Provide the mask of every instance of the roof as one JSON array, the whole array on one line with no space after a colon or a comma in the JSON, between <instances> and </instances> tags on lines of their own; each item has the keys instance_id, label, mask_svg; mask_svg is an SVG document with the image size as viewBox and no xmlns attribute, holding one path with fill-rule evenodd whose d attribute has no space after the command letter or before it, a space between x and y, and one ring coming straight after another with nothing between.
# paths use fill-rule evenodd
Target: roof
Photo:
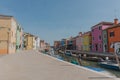
<instances>
[{"instance_id":1,"label":"roof","mask_svg":"<svg viewBox=\"0 0 120 80\"><path fill-rule=\"evenodd\" d=\"M24 31L24 36L29 36L27 35L31 36L35 36L29 33L25 32Z\"/></svg>"},{"instance_id":2,"label":"roof","mask_svg":"<svg viewBox=\"0 0 120 80\"><path fill-rule=\"evenodd\" d=\"M7 15L0 15L0 18L13 18L13 16Z\"/></svg>"},{"instance_id":3,"label":"roof","mask_svg":"<svg viewBox=\"0 0 120 80\"><path fill-rule=\"evenodd\" d=\"M90 31L83 33L83 35L88 35L92 32Z\"/></svg>"},{"instance_id":4,"label":"roof","mask_svg":"<svg viewBox=\"0 0 120 80\"><path fill-rule=\"evenodd\" d=\"M113 25L115 23L109 22L105 22L103 21L97 24L92 27L91 28L91 29L97 26L102 24L105 25Z\"/></svg>"},{"instance_id":5,"label":"roof","mask_svg":"<svg viewBox=\"0 0 120 80\"><path fill-rule=\"evenodd\" d=\"M16 23L18 26L18 22L17 21L13 16L9 15L4 15L0 14L0 19L13 19Z\"/></svg>"},{"instance_id":6,"label":"roof","mask_svg":"<svg viewBox=\"0 0 120 80\"><path fill-rule=\"evenodd\" d=\"M115 25L115 24L110 27L104 30L115 28L118 27L120 27L120 23L118 24Z\"/></svg>"}]
</instances>

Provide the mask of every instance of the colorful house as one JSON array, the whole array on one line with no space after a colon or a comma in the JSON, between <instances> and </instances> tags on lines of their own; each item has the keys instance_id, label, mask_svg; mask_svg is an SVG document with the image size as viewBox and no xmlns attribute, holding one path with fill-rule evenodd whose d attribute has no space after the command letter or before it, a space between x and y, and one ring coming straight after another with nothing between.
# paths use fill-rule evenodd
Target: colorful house
<instances>
[{"instance_id":1,"label":"colorful house","mask_svg":"<svg viewBox=\"0 0 120 80\"><path fill-rule=\"evenodd\" d=\"M34 35L28 33L24 33L24 49L27 50L33 50L34 48Z\"/></svg>"},{"instance_id":2,"label":"colorful house","mask_svg":"<svg viewBox=\"0 0 120 80\"><path fill-rule=\"evenodd\" d=\"M17 23L13 16L1 15L0 16L0 54L5 54L9 53L7 54L14 53L16 52L16 35Z\"/></svg>"},{"instance_id":3,"label":"colorful house","mask_svg":"<svg viewBox=\"0 0 120 80\"><path fill-rule=\"evenodd\" d=\"M83 36L83 51L91 51L91 43L92 45L91 36L91 31L84 33Z\"/></svg>"},{"instance_id":4,"label":"colorful house","mask_svg":"<svg viewBox=\"0 0 120 80\"><path fill-rule=\"evenodd\" d=\"M79 34L77 38L76 39L76 50L81 50L82 52L83 48L83 41L82 32L79 32Z\"/></svg>"},{"instance_id":5,"label":"colorful house","mask_svg":"<svg viewBox=\"0 0 120 80\"><path fill-rule=\"evenodd\" d=\"M97 24L91 28L92 34L92 51L97 52L103 52L103 40L102 37L103 39L102 31L109 27L113 25L113 23L111 22L101 22Z\"/></svg>"},{"instance_id":6,"label":"colorful house","mask_svg":"<svg viewBox=\"0 0 120 80\"><path fill-rule=\"evenodd\" d=\"M37 36L35 37L36 45L35 44L36 48L34 49L39 50L40 48L40 38Z\"/></svg>"},{"instance_id":7,"label":"colorful house","mask_svg":"<svg viewBox=\"0 0 120 80\"><path fill-rule=\"evenodd\" d=\"M108 51L114 53L112 52L116 52L119 51L120 47L120 23L118 23L118 19L115 19L114 21L114 25L107 29L108 39Z\"/></svg>"},{"instance_id":8,"label":"colorful house","mask_svg":"<svg viewBox=\"0 0 120 80\"><path fill-rule=\"evenodd\" d=\"M77 47L76 42L78 36L74 37L72 39L72 50L76 50L76 45Z\"/></svg>"},{"instance_id":9,"label":"colorful house","mask_svg":"<svg viewBox=\"0 0 120 80\"><path fill-rule=\"evenodd\" d=\"M60 46L60 41L54 41L54 49L58 49Z\"/></svg>"},{"instance_id":10,"label":"colorful house","mask_svg":"<svg viewBox=\"0 0 120 80\"><path fill-rule=\"evenodd\" d=\"M66 39L62 39L61 41L61 45L63 48L66 44Z\"/></svg>"},{"instance_id":11,"label":"colorful house","mask_svg":"<svg viewBox=\"0 0 120 80\"><path fill-rule=\"evenodd\" d=\"M32 40L33 44L33 50L36 50L36 36L33 35L32 37L33 41Z\"/></svg>"},{"instance_id":12,"label":"colorful house","mask_svg":"<svg viewBox=\"0 0 120 80\"><path fill-rule=\"evenodd\" d=\"M50 49L50 44L49 43L45 43L45 51L49 51Z\"/></svg>"},{"instance_id":13,"label":"colorful house","mask_svg":"<svg viewBox=\"0 0 120 80\"><path fill-rule=\"evenodd\" d=\"M16 32L16 51L22 50L23 46L23 31L22 27L18 24Z\"/></svg>"},{"instance_id":14,"label":"colorful house","mask_svg":"<svg viewBox=\"0 0 120 80\"><path fill-rule=\"evenodd\" d=\"M66 42L66 39L62 39L60 42L60 47L63 51L64 50L67 48Z\"/></svg>"},{"instance_id":15,"label":"colorful house","mask_svg":"<svg viewBox=\"0 0 120 80\"><path fill-rule=\"evenodd\" d=\"M108 52L108 39L107 30L105 30L107 29L103 30L102 34L103 36L102 35L103 43L103 52Z\"/></svg>"},{"instance_id":16,"label":"colorful house","mask_svg":"<svg viewBox=\"0 0 120 80\"><path fill-rule=\"evenodd\" d=\"M33 35L32 39L33 37L33 49L35 50L39 50L40 48L40 44L39 46L40 42L40 38L37 36Z\"/></svg>"},{"instance_id":17,"label":"colorful house","mask_svg":"<svg viewBox=\"0 0 120 80\"><path fill-rule=\"evenodd\" d=\"M40 40L40 49L43 50L45 49L45 41L44 40Z\"/></svg>"},{"instance_id":18,"label":"colorful house","mask_svg":"<svg viewBox=\"0 0 120 80\"><path fill-rule=\"evenodd\" d=\"M68 50L72 50L73 48L73 44L72 37L68 38L66 40L66 49Z\"/></svg>"}]
</instances>

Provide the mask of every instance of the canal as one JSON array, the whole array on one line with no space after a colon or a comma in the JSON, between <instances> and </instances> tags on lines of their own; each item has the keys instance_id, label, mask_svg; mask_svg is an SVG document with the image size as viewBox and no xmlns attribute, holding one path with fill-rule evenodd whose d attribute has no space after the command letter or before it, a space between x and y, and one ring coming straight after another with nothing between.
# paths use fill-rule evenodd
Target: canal
<instances>
[{"instance_id":1,"label":"canal","mask_svg":"<svg viewBox=\"0 0 120 80\"><path fill-rule=\"evenodd\" d=\"M120 71L117 71L104 68L99 66L97 62L88 61L84 60L81 60L82 66L86 68L88 68L95 71L102 72L100 71L105 71L110 73L118 77L119 79L120 77ZM79 65L78 59L76 57L68 56L64 54L60 53L54 53L54 52L52 49L51 52L52 53L48 54L58 59L69 62L76 65Z\"/></svg>"}]
</instances>

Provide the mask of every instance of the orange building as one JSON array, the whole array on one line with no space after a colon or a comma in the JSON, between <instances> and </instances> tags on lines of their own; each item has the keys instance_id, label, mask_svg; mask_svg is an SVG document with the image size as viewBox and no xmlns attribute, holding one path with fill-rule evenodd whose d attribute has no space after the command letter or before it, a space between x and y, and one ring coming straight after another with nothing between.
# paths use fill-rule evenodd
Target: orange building
<instances>
[{"instance_id":1,"label":"orange building","mask_svg":"<svg viewBox=\"0 0 120 80\"><path fill-rule=\"evenodd\" d=\"M116 52L120 47L120 23L118 23L118 19L115 19L114 25L107 29L108 39L108 51L111 52Z\"/></svg>"}]
</instances>

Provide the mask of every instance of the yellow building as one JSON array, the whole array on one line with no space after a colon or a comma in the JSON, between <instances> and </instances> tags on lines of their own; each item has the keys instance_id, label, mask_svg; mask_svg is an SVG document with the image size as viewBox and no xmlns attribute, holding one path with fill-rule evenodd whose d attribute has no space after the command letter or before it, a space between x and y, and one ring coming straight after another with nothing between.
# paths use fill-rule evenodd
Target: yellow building
<instances>
[{"instance_id":1,"label":"yellow building","mask_svg":"<svg viewBox=\"0 0 120 80\"><path fill-rule=\"evenodd\" d=\"M83 34L83 51L90 51L91 49L91 32L90 31Z\"/></svg>"},{"instance_id":2,"label":"yellow building","mask_svg":"<svg viewBox=\"0 0 120 80\"><path fill-rule=\"evenodd\" d=\"M24 49L27 50L33 50L35 46L34 47L35 41L35 36L31 34L27 33L24 33Z\"/></svg>"},{"instance_id":3,"label":"yellow building","mask_svg":"<svg viewBox=\"0 0 120 80\"><path fill-rule=\"evenodd\" d=\"M0 15L0 54L5 54L9 53L7 54L11 53L15 53L16 51L16 33L17 23L13 16Z\"/></svg>"}]
</instances>

